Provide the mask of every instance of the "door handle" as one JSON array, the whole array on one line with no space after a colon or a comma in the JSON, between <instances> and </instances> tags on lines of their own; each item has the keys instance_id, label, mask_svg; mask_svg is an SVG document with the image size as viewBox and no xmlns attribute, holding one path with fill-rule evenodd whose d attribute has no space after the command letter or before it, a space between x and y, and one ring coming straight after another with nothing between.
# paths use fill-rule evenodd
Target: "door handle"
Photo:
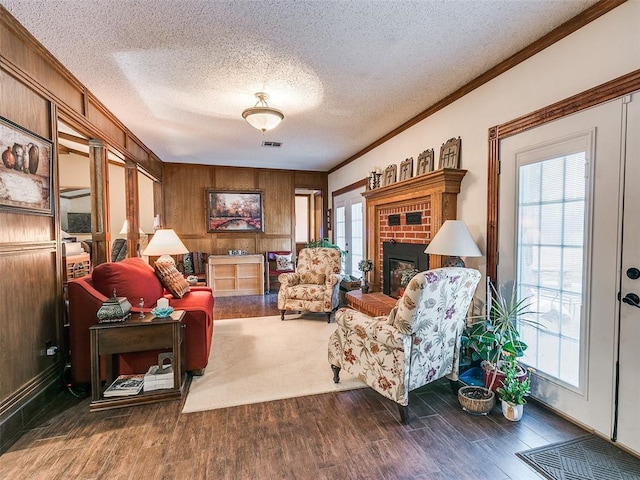
<instances>
[{"instance_id":1,"label":"door handle","mask_svg":"<svg viewBox=\"0 0 640 480\"><path fill-rule=\"evenodd\" d=\"M637 294L633 293L628 293L623 299L622 297L622 302L626 303L626 304L640 308L640 298Z\"/></svg>"},{"instance_id":2,"label":"door handle","mask_svg":"<svg viewBox=\"0 0 640 480\"><path fill-rule=\"evenodd\" d=\"M640 271L638 268L632 267L626 271L628 278L635 280L639 278L640 278Z\"/></svg>"}]
</instances>

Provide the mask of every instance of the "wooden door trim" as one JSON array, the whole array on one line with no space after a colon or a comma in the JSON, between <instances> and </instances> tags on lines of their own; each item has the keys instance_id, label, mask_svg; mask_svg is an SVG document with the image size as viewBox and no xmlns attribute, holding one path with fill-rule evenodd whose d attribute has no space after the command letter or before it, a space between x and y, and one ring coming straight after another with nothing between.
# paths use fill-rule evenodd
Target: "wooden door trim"
<instances>
[{"instance_id":1,"label":"wooden door trim","mask_svg":"<svg viewBox=\"0 0 640 480\"><path fill-rule=\"evenodd\" d=\"M499 192L499 182L500 164L499 145L501 140L527 130L581 111L633 92L640 90L640 69L639 69L568 98L505 123L490 128L488 134L489 149L488 158L488 186L487 209L487 260L486 275L490 277L493 282L497 282L497 267L499 259L498 250Z\"/></svg>"}]
</instances>

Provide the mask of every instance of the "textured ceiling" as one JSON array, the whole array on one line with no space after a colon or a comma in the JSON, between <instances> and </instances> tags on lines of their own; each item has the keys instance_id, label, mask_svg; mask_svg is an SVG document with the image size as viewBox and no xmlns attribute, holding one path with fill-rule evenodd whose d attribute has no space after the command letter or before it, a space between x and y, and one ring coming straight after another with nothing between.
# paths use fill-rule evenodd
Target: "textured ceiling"
<instances>
[{"instance_id":1,"label":"textured ceiling","mask_svg":"<svg viewBox=\"0 0 640 480\"><path fill-rule=\"evenodd\" d=\"M328 170L593 4L596 0L349 0L262 0L258 1L156 0L0 0L3 6L55 56L163 161L310 170ZM264 135L241 119L242 110L255 104L256 91L265 91L270 95L269 104L286 114L282 124ZM262 141L282 142L282 148L262 148Z\"/></svg>"}]
</instances>

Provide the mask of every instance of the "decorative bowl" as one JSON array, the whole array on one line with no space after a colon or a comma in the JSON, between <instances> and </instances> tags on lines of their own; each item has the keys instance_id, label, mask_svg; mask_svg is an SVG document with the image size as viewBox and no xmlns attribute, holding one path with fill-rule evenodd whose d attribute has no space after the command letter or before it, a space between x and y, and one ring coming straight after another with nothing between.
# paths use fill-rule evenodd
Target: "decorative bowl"
<instances>
[{"instance_id":1,"label":"decorative bowl","mask_svg":"<svg viewBox=\"0 0 640 480\"><path fill-rule=\"evenodd\" d=\"M174 309L173 307L156 307L151 310L151 313L157 318L164 318L168 317L173 313Z\"/></svg>"}]
</instances>

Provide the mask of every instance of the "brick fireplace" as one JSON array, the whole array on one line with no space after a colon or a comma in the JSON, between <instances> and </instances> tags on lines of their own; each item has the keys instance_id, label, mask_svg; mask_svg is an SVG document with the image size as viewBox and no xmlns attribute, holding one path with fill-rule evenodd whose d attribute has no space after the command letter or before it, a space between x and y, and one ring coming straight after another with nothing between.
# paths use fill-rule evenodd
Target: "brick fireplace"
<instances>
[{"instance_id":1,"label":"brick fireplace","mask_svg":"<svg viewBox=\"0 0 640 480\"><path fill-rule=\"evenodd\" d=\"M383 242L391 242L421 245L423 250L446 219L457 219L457 195L466 170L456 169L440 169L435 171L379 188L365 191L367 228L366 237L366 255L373 260L372 291L384 291ZM431 255L428 268L438 268L443 264L439 255Z\"/></svg>"}]
</instances>

